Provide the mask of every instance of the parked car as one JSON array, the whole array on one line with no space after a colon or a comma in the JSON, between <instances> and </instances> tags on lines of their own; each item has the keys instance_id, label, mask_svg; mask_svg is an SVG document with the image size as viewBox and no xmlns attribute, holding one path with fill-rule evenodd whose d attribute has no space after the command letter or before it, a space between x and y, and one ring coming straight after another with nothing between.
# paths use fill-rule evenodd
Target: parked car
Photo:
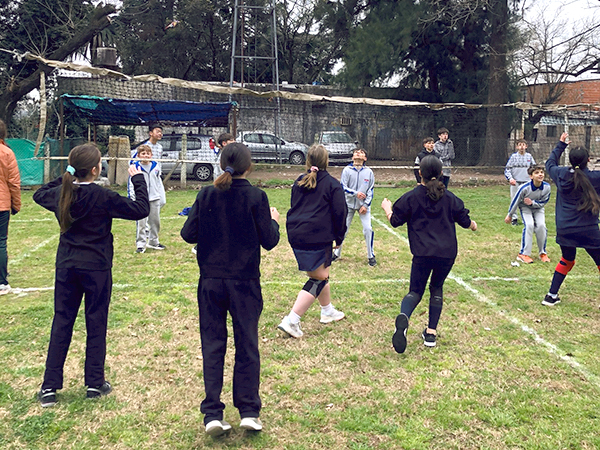
<instances>
[{"instance_id":1,"label":"parked car","mask_svg":"<svg viewBox=\"0 0 600 450\"><path fill-rule=\"evenodd\" d=\"M301 165L305 163L308 147L306 144L294 142L288 142L272 133L265 131L245 131L238 134L237 142L245 144L251 151L252 159L256 161L276 161L280 159L295 165Z\"/></svg>"},{"instance_id":2,"label":"parked car","mask_svg":"<svg viewBox=\"0 0 600 450\"><path fill-rule=\"evenodd\" d=\"M318 136L316 141L327 149L329 156L330 163L344 163L352 161L353 150L358 147L358 141L354 140L350 135L342 131L323 131Z\"/></svg>"},{"instance_id":3,"label":"parked car","mask_svg":"<svg viewBox=\"0 0 600 450\"><path fill-rule=\"evenodd\" d=\"M188 177L192 177L199 181L207 181L211 179L215 170L215 166L219 163L219 148L215 145L215 141L212 136L205 135L187 134L187 141L186 160L198 161L190 164L190 162L186 163L186 172ZM159 142L163 148L163 154L158 156L154 155L154 157L164 159L179 159L182 146L182 134L165 134ZM161 162L163 175L167 175L175 167L173 175L180 176L182 164L174 162Z\"/></svg>"}]
</instances>

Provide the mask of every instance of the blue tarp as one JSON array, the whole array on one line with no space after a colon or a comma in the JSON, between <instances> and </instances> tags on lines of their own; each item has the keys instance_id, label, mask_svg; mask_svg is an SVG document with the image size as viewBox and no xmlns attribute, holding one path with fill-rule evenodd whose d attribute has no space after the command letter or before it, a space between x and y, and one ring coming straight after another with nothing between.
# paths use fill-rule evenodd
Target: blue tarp
<instances>
[{"instance_id":1,"label":"blue tarp","mask_svg":"<svg viewBox=\"0 0 600 450\"><path fill-rule=\"evenodd\" d=\"M181 126L228 127L228 118L232 103L228 102L219 103L176 101L142 100L133 100L88 96L77 96L65 94L61 96L64 100L66 108L74 110L81 116L87 119L92 123L98 125L148 125L153 123L162 124L176 124Z\"/></svg>"}]
</instances>

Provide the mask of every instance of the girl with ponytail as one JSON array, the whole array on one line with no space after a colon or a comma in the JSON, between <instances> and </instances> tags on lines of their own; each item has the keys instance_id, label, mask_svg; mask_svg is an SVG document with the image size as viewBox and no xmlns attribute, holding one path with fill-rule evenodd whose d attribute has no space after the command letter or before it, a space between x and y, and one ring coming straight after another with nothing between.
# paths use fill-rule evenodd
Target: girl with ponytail
<instances>
[{"instance_id":1,"label":"girl with ponytail","mask_svg":"<svg viewBox=\"0 0 600 450\"><path fill-rule=\"evenodd\" d=\"M104 376L106 344L107 319L112 287L113 236L111 230L113 218L140 220L149 215L148 191L142 172L133 165L129 166L129 171L135 191L135 202L93 182L101 172L101 155L95 144L89 143L72 148L68 158L68 165L63 176L39 188L33 195L34 202L55 213L60 226L60 236L56 259L54 302L54 315L43 383L37 397L43 407L53 407L57 401L57 391L63 387L63 369L72 336L73 328L82 299L85 295L85 313L87 336L85 367L85 382L88 398L95 398L109 393L113 389Z\"/></svg>"},{"instance_id":2,"label":"girl with ponytail","mask_svg":"<svg viewBox=\"0 0 600 450\"><path fill-rule=\"evenodd\" d=\"M289 336L299 339L304 334L300 327L301 316L307 311L316 299L321 306L320 322L324 324L338 321L344 318L345 314L334 307L331 300L330 286L328 282L334 240L336 249L342 245L347 228L346 222L347 206L343 189L340 183L327 172L328 160L328 151L321 145L315 144L307 152L307 172L299 177L292 187L291 200L291 207L287 215L287 227L288 239L297 261L299 270L307 272L308 280L298 294L295 302L289 314L283 318L278 328Z\"/></svg>"},{"instance_id":3,"label":"girl with ponytail","mask_svg":"<svg viewBox=\"0 0 600 450\"><path fill-rule=\"evenodd\" d=\"M422 333L424 345L430 347L436 346L437 327L443 307L443 284L453 266L457 253L456 224L476 232L477 224L469 218L469 210L465 208L463 201L447 190L442 180L442 163L436 156L430 155L423 158L420 165L421 184L405 194L393 204L386 198L382 201L382 206L391 225L397 227L407 222L410 249L413 256L410 279L410 289L401 302L401 311L395 320L396 330L392 338L392 343L396 352L403 353L407 345L406 335L411 315L419 303L425 291L427 280L431 277L429 285L430 294L429 309L429 323Z\"/></svg>"},{"instance_id":4,"label":"girl with ponytail","mask_svg":"<svg viewBox=\"0 0 600 450\"><path fill-rule=\"evenodd\" d=\"M223 419L224 404L220 398L223 382L225 356L227 344L227 313L231 314L235 346L235 360L233 380L233 402L241 417L240 428L258 432L263 428L260 420L261 400L259 395L260 365L258 334L258 324L263 305L259 268L262 248L270 251L279 242L278 210L270 207L266 193L250 184L246 177L252 167L251 154L246 144L232 143L223 148L219 162L224 172L214 181L214 186L205 187L200 190L181 231L181 236L186 242L197 245L196 255L200 273L197 295L202 348L205 397L201 404L206 434L216 437L230 431L232 426Z\"/></svg>"},{"instance_id":5,"label":"girl with ponytail","mask_svg":"<svg viewBox=\"0 0 600 450\"><path fill-rule=\"evenodd\" d=\"M569 152L569 164L565 167L559 167L559 160L567 146L568 133L564 132L561 136L559 141L546 162L546 170L556 185L557 189L556 206L556 242L561 247L562 256L555 270L549 291L542 302L543 305L552 306L560 303L558 292L566 276L573 267L575 262L577 248L583 248L592 258L600 271L600 230L598 226L600 207L600 171L592 171L588 169L589 153L584 147L576 147Z\"/></svg>"}]
</instances>

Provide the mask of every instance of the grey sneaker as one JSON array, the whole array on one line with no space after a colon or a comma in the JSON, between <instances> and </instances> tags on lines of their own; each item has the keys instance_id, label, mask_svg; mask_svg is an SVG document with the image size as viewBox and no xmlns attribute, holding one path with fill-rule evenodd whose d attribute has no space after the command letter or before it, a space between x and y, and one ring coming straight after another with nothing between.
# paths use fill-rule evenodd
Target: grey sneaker
<instances>
[{"instance_id":1,"label":"grey sneaker","mask_svg":"<svg viewBox=\"0 0 600 450\"><path fill-rule=\"evenodd\" d=\"M165 246L159 243L155 245L151 244L147 244L147 247L151 249L158 250L165 250L166 248Z\"/></svg>"},{"instance_id":2,"label":"grey sneaker","mask_svg":"<svg viewBox=\"0 0 600 450\"><path fill-rule=\"evenodd\" d=\"M375 256L374 256L370 258L369 257L368 262L369 266L376 266L377 264L377 262Z\"/></svg>"},{"instance_id":3,"label":"grey sneaker","mask_svg":"<svg viewBox=\"0 0 600 450\"><path fill-rule=\"evenodd\" d=\"M261 431L263 427L263 425L261 421L258 417L254 418L255 417L246 417L248 418L243 418L240 423L240 428L251 431Z\"/></svg>"},{"instance_id":4,"label":"grey sneaker","mask_svg":"<svg viewBox=\"0 0 600 450\"><path fill-rule=\"evenodd\" d=\"M330 313L326 315L322 310L321 312L320 323L326 324L332 322L341 320L345 317L344 313L338 310L333 307Z\"/></svg>"},{"instance_id":5,"label":"grey sneaker","mask_svg":"<svg viewBox=\"0 0 600 450\"><path fill-rule=\"evenodd\" d=\"M555 298L551 297L550 295L546 295L543 301L542 300L542 305L549 306L553 306L561 302L560 298L558 296Z\"/></svg>"},{"instance_id":6,"label":"grey sneaker","mask_svg":"<svg viewBox=\"0 0 600 450\"><path fill-rule=\"evenodd\" d=\"M401 313L396 317L395 324L396 329L392 337L392 343L394 348L397 353L402 353L406 350L407 342L407 331L409 324L408 317L405 313Z\"/></svg>"},{"instance_id":7,"label":"grey sneaker","mask_svg":"<svg viewBox=\"0 0 600 450\"><path fill-rule=\"evenodd\" d=\"M52 407L57 403L56 389L42 389L38 392L37 396L40 403L43 408Z\"/></svg>"},{"instance_id":8,"label":"grey sneaker","mask_svg":"<svg viewBox=\"0 0 600 450\"><path fill-rule=\"evenodd\" d=\"M290 321L288 316L285 316L282 321L277 328L286 333L290 336L295 338L299 338L303 336L303 333L300 327L300 324L292 324Z\"/></svg>"},{"instance_id":9,"label":"grey sneaker","mask_svg":"<svg viewBox=\"0 0 600 450\"><path fill-rule=\"evenodd\" d=\"M145 247L139 247L136 249L136 253L145 253L145 249L146 251Z\"/></svg>"},{"instance_id":10,"label":"grey sneaker","mask_svg":"<svg viewBox=\"0 0 600 450\"><path fill-rule=\"evenodd\" d=\"M223 420L212 420L205 425L205 433L211 436L214 437L220 436L228 432L232 429L231 425L227 422Z\"/></svg>"},{"instance_id":11,"label":"grey sneaker","mask_svg":"<svg viewBox=\"0 0 600 450\"><path fill-rule=\"evenodd\" d=\"M102 385L93 387L91 385L87 389L87 398L90 399L98 398L102 396L108 395L112 390L111 384L106 380Z\"/></svg>"}]
</instances>

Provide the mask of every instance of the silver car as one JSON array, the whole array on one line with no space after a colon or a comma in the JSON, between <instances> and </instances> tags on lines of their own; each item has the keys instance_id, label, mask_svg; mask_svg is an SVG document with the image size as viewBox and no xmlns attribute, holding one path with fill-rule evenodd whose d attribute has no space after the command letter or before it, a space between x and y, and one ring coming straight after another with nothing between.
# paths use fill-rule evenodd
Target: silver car
<instances>
[{"instance_id":1,"label":"silver car","mask_svg":"<svg viewBox=\"0 0 600 450\"><path fill-rule=\"evenodd\" d=\"M187 143L186 160L193 160L197 163L186 163L186 172L188 177L192 177L199 181L207 181L211 179L219 160L219 149L215 144L213 137L205 135L197 135L189 134L187 137ZM182 147L182 134L166 134L159 142L163 148L162 159L179 159ZM168 162L162 162L162 169L163 175L167 175L175 167L173 175L180 176L182 163Z\"/></svg>"},{"instance_id":2,"label":"silver car","mask_svg":"<svg viewBox=\"0 0 600 450\"><path fill-rule=\"evenodd\" d=\"M320 133L318 139L318 143L322 144L328 151L330 164L336 163L344 163L351 162L354 149L358 147L358 141L354 140L350 135L342 131L325 131Z\"/></svg>"},{"instance_id":3,"label":"silver car","mask_svg":"<svg viewBox=\"0 0 600 450\"><path fill-rule=\"evenodd\" d=\"M237 141L246 145L251 151L252 159L256 161L285 161L295 165L302 165L305 163L308 146L302 143L288 142L283 139L276 136L272 133L265 131L246 131L239 133Z\"/></svg>"}]
</instances>

